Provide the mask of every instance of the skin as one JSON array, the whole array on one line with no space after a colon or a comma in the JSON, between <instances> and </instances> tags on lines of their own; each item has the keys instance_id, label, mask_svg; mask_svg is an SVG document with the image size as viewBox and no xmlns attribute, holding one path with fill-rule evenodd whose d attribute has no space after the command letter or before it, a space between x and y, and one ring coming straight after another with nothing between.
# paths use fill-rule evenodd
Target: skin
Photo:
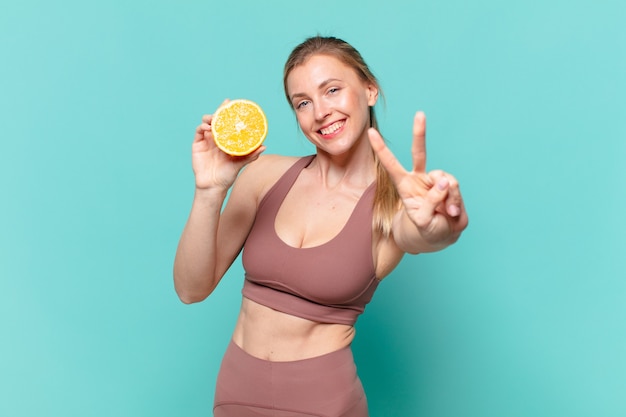
<instances>
[{"instance_id":1,"label":"skin","mask_svg":"<svg viewBox=\"0 0 626 417\"><path fill-rule=\"evenodd\" d=\"M422 112L415 113L412 148L413 166L410 171L405 170L385 144L378 132L370 126L368 108L378 100L378 86L361 81L353 69L331 56L315 55L289 73L287 87L301 131L316 148L317 156L301 173L281 206L275 221L276 233L286 243L295 247L313 247L331 240L343 227L362 193L375 179L374 151L390 175L401 197L401 203L393 221L392 233L388 238L374 233L372 252L377 278L382 279L392 271L406 253L420 253L440 250L455 242L469 223L457 180L450 174L440 170L426 172L425 117ZM264 146L246 157L231 157L220 151L214 144L211 129L212 115L205 115L197 128L192 146L192 164L195 176L196 188L189 218L181 236L174 264L175 289L184 303L200 302L210 295L239 253L253 224L258 205L265 193L298 158L263 154ZM319 323L289 315L258 304L244 297L232 340L251 355L267 360L286 361L308 358L328 353L349 345L354 338L354 328L348 325ZM231 194L222 210L227 193L232 186Z\"/></svg>"}]
</instances>

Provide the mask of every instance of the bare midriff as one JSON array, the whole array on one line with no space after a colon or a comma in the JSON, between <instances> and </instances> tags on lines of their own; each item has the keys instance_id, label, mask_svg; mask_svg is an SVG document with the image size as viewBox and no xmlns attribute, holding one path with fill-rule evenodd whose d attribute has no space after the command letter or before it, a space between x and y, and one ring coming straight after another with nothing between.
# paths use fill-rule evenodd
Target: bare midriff
<instances>
[{"instance_id":1,"label":"bare midriff","mask_svg":"<svg viewBox=\"0 0 626 417\"><path fill-rule=\"evenodd\" d=\"M319 356L339 350L351 344L355 334L355 329L352 325L321 323L293 316L264 306L244 297L242 303L241 310L235 328L232 341L249 354L260 359L279 362L300 360Z\"/></svg>"}]
</instances>

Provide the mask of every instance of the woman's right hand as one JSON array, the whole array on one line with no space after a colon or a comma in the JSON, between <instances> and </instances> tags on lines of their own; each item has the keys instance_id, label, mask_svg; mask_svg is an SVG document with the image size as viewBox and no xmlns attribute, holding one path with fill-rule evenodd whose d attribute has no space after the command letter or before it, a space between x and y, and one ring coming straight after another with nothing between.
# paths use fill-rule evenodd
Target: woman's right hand
<instances>
[{"instance_id":1,"label":"woman's right hand","mask_svg":"<svg viewBox=\"0 0 626 417\"><path fill-rule=\"evenodd\" d=\"M194 140L192 146L192 167L194 172L196 185L196 189L220 189L224 191L228 190L232 185L236 179L241 169L247 164L257 159L266 147L262 146L254 152L249 155L243 156L232 156L225 153L216 146L211 128L213 114L202 116L202 122L196 129ZM228 103L226 99L222 104Z\"/></svg>"}]
</instances>

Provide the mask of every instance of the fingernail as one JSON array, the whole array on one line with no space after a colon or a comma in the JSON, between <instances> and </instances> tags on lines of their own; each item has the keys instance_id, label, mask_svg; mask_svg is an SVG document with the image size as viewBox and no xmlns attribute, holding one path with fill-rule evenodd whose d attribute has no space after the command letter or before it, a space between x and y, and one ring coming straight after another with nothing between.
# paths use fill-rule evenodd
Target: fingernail
<instances>
[{"instance_id":1,"label":"fingernail","mask_svg":"<svg viewBox=\"0 0 626 417\"><path fill-rule=\"evenodd\" d=\"M450 205L448 208L448 214L454 217L458 216L460 213L460 208L456 205Z\"/></svg>"},{"instance_id":2,"label":"fingernail","mask_svg":"<svg viewBox=\"0 0 626 417\"><path fill-rule=\"evenodd\" d=\"M449 183L448 179L445 177L443 177L439 180L438 185L438 189L443 191L444 190L448 187Z\"/></svg>"}]
</instances>

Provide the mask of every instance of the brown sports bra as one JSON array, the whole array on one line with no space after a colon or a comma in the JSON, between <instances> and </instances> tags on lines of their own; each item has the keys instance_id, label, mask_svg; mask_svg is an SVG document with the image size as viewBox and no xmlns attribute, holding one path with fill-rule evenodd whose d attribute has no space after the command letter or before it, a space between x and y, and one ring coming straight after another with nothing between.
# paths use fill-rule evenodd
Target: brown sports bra
<instances>
[{"instance_id":1,"label":"brown sports bra","mask_svg":"<svg viewBox=\"0 0 626 417\"><path fill-rule=\"evenodd\" d=\"M371 299L379 283L375 275L372 250L372 211L375 183L371 184L361 196L343 229L333 239L319 246L306 248L295 248L282 241L275 231L275 218L282 203L301 171L313 160L314 154L300 159L277 181L260 202L255 221L244 246L242 259L246 277L242 292L243 296L260 304L291 315L323 323L333 323L353 325Z\"/></svg>"}]
</instances>

